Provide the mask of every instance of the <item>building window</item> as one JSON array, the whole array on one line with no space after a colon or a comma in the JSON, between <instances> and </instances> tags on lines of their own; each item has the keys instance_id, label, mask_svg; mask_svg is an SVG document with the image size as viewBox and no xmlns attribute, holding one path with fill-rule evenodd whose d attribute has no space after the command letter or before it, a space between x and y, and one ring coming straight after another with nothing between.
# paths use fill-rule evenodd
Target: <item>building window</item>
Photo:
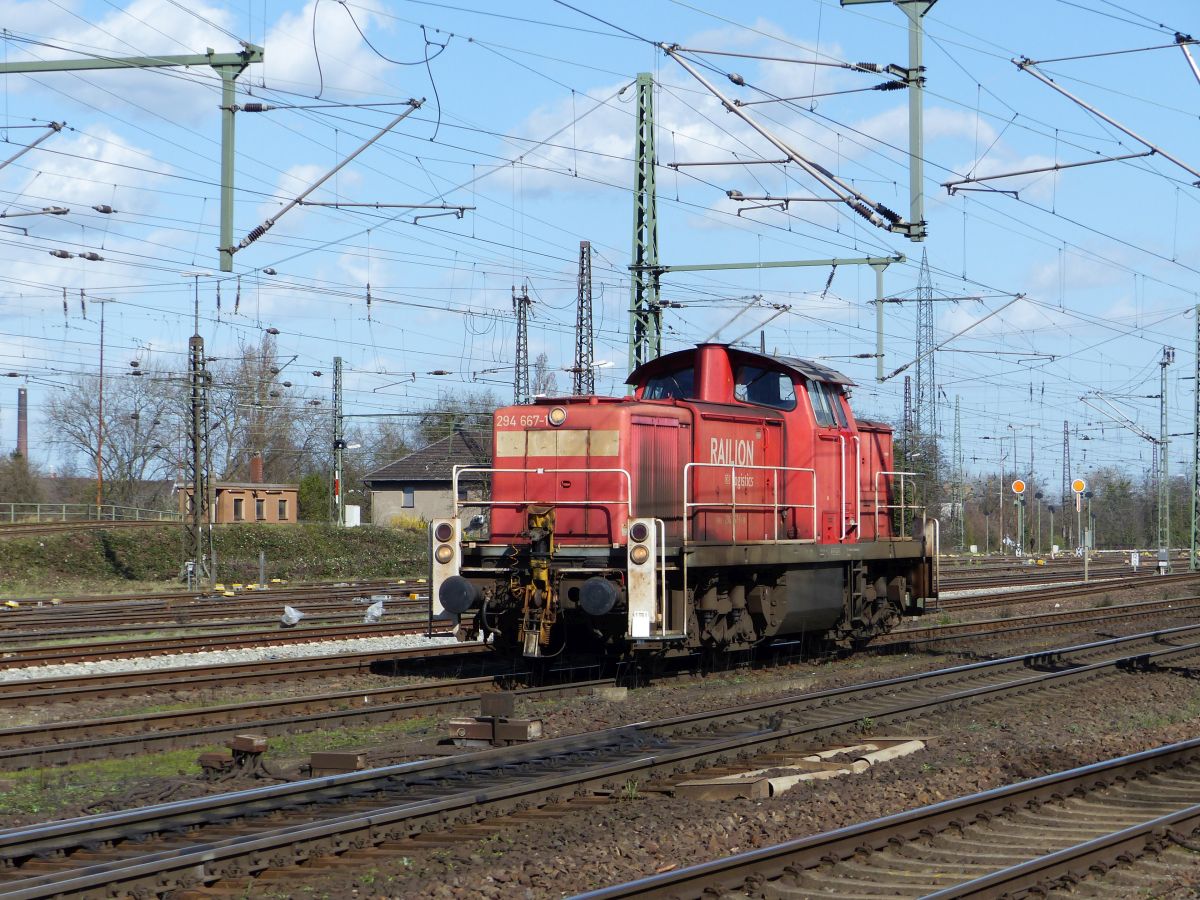
<instances>
[{"instance_id":1,"label":"building window","mask_svg":"<svg viewBox=\"0 0 1200 900\"><path fill-rule=\"evenodd\" d=\"M407 509L414 508L415 504L415 489L410 487L406 487L402 489L402 507Z\"/></svg>"},{"instance_id":2,"label":"building window","mask_svg":"<svg viewBox=\"0 0 1200 900\"><path fill-rule=\"evenodd\" d=\"M280 499L277 503L277 516L278 520L283 521L287 520L288 516L287 509L287 499Z\"/></svg>"},{"instance_id":3,"label":"building window","mask_svg":"<svg viewBox=\"0 0 1200 900\"><path fill-rule=\"evenodd\" d=\"M245 517L244 512L244 500L236 497L233 501L233 521L243 521Z\"/></svg>"},{"instance_id":4,"label":"building window","mask_svg":"<svg viewBox=\"0 0 1200 900\"><path fill-rule=\"evenodd\" d=\"M256 520L261 521L265 519L265 499L255 499L255 506Z\"/></svg>"},{"instance_id":5,"label":"building window","mask_svg":"<svg viewBox=\"0 0 1200 900\"><path fill-rule=\"evenodd\" d=\"M457 489L458 501L465 501L469 499L469 490L467 486L460 484Z\"/></svg>"}]
</instances>

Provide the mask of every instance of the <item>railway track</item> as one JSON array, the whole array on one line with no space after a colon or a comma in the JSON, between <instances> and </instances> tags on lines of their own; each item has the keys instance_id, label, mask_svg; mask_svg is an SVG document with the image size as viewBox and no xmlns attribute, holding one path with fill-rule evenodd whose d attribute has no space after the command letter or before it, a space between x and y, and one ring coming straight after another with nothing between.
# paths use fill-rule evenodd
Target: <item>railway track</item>
<instances>
[{"instance_id":1,"label":"railway track","mask_svg":"<svg viewBox=\"0 0 1200 900\"><path fill-rule=\"evenodd\" d=\"M1010 605L1050 599L1055 600L1122 590L1192 583L1200 580L1200 573L1185 572L1162 576L1154 575L1130 575L1075 585L1024 589L995 594L939 599L934 611L952 612L968 609Z\"/></svg>"},{"instance_id":2,"label":"railway track","mask_svg":"<svg viewBox=\"0 0 1200 900\"><path fill-rule=\"evenodd\" d=\"M633 898L765 897L774 900L842 900L869 897L925 898L930 899L1040 895L1057 887L1077 888L1083 879L1147 855L1155 856L1178 841L1188 844L1200 823L1200 740L1191 740L1057 773L809 837L579 895L577 900L627 900Z\"/></svg>"},{"instance_id":3,"label":"railway track","mask_svg":"<svg viewBox=\"0 0 1200 900\"><path fill-rule=\"evenodd\" d=\"M356 865L375 852L393 853L419 844L421 834L539 807L551 813L573 795L596 794L601 802L635 779L642 790L671 790L681 775L741 759L749 760L853 729L865 716L880 724L900 722L964 704L975 704L1115 677L1138 666L1175 664L1200 658L1200 624L833 690L440 759L428 760L0 832L0 896L18 898L113 893L161 896L174 891L194 892L234 877L243 891L249 876L285 877L298 861L317 868L341 863Z\"/></svg>"},{"instance_id":4,"label":"railway track","mask_svg":"<svg viewBox=\"0 0 1200 900\"><path fill-rule=\"evenodd\" d=\"M130 635L135 632L156 631L187 632L207 632L216 635L227 629L263 628L270 625L279 626L279 614L247 618L207 619L200 621L181 621L147 622L122 618L120 625L100 625L90 622L85 624L88 636L117 635ZM82 622L58 623L61 627L39 630L14 630L7 633L0 639L0 655L16 649L79 637ZM306 607L304 621L306 626L362 623L365 606L349 607L342 601L330 607ZM421 614L428 619L428 601L412 601L400 600L387 604L385 614L389 621L402 616L406 622Z\"/></svg>"},{"instance_id":5,"label":"railway track","mask_svg":"<svg viewBox=\"0 0 1200 900\"><path fill-rule=\"evenodd\" d=\"M434 659L482 674L485 664L495 659L494 655L480 644L437 644L427 647L333 654L307 657L215 664L201 668L185 667L0 682L0 707L58 703L85 703L94 699L153 694L173 694L180 691L216 690L252 681L256 684L282 683L325 678L351 677L382 672L393 674Z\"/></svg>"},{"instance_id":6,"label":"railway track","mask_svg":"<svg viewBox=\"0 0 1200 900\"><path fill-rule=\"evenodd\" d=\"M0 729L0 768L12 770L24 767L57 765L211 744L245 730L272 735L329 728L358 727L395 720L475 709L481 693L518 684L526 673L511 672L435 683L340 691L270 700L260 700L188 710L54 722ZM883 653L913 652L955 638L981 639L1012 636L1023 632L1104 625L1161 615L1194 615L1200 611L1200 597L1180 601L1144 601L1119 607L1042 614L1015 620L982 620L968 624L917 629L900 638L870 645L868 651ZM605 682L569 682L559 686L517 689L517 696L545 700L557 690L569 695ZM44 691L29 691L25 697L45 700Z\"/></svg>"},{"instance_id":7,"label":"railway track","mask_svg":"<svg viewBox=\"0 0 1200 900\"><path fill-rule=\"evenodd\" d=\"M299 625L289 631L280 629L191 636L133 639L99 643L69 644L0 650L0 670L55 664L149 657L200 652L288 645L351 639L420 634L428 629L427 615L409 616L408 621L381 622L374 625L363 624L303 627Z\"/></svg>"},{"instance_id":8,"label":"railway track","mask_svg":"<svg viewBox=\"0 0 1200 900\"><path fill-rule=\"evenodd\" d=\"M19 609L3 612L5 622L42 617L54 622L66 616L109 616L115 608L125 613L177 615L194 609L218 611L243 607L257 608L268 602L347 599L384 593L392 595L429 591L426 579L406 579L374 580L362 582L322 582L298 585L269 584L264 588L239 589L230 597L221 592L172 591L106 595L46 596L18 598Z\"/></svg>"}]
</instances>

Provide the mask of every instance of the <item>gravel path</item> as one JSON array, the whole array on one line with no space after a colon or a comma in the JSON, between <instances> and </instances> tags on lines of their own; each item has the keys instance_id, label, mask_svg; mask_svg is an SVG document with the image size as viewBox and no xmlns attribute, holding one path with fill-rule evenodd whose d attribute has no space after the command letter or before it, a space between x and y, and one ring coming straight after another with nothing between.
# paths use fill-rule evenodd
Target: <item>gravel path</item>
<instances>
[{"instance_id":1,"label":"gravel path","mask_svg":"<svg viewBox=\"0 0 1200 900\"><path fill-rule=\"evenodd\" d=\"M175 654L152 657L141 657L24 667L0 671L0 682L4 682L95 674L104 674L184 667L202 667L225 663L297 658L356 652L377 652L383 650L406 650L419 647L457 643L454 637L428 638L422 635L395 635L386 637L323 641L290 645L272 645L262 647Z\"/></svg>"}]
</instances>

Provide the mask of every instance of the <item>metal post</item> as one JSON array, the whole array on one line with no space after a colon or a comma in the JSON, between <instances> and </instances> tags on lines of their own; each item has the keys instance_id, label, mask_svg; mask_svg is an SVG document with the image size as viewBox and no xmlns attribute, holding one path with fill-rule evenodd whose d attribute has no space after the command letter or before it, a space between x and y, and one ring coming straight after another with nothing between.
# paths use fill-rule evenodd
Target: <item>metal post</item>
<instances>
[{"instance_id":1,"label":"metal post","mask_svg":"<svg viewBox=\"0 0 1200 900\"><path fill-rule=\"evenodd\" d=\"M343 455L345 444L343 429L344 423L342 407L343 399L343 358L337 355L334 359L333 388L333 450L334 454L333 497L336 526L340 528L345 526L345 511L343 487Z\"/></svg>"},{"instance_id":2,"label":"metal post","mask_svg":"<svg viewBox=\"0 0 1200 900\"><path fill-rule=\"evenodd\" d=\"M219 252L220 271L232 272L232 250L233 196L235 149L234 145L235 79L251 64L264 62L264 48L244 42L241 50L235 53L216 53L211 50L205 54L122 57L100 57L53 61L35 60L0 64L0 75L131 68L156 68L209 66L218 72L222 80L221 246Z\"/></svg>"},{"instance_id":3,"label":"metal post","mask_svg":"<svg viewBox=\"0 0 1200 900\"><path fill-rule=\"evenodd\" d=\"M876 341L876 379L881 383L884 379L884 317L883 313L884 301L883 275L888 263L877 263L870 263L875 272Z\"/></svg>"},{"instance_id":4,"label":"metal post","mask_svg":"<svg viewBox=\"0 0 1200 900\"><path fill-rule=\"evenodd\" d=\"M904 232L914 242L923 241L928 233L924 215L923 130L923 97L925 81L923 59L923 18L938 0L890 0L908 16L909 65L905 71L905 83L908 87L909 115L910 207L909 221ZM885 2L889 0L841 0L841 6Z\"/></svg>"},{"instance_id":5,"label":"metal post","mask_svg":"<svg viewBox=\"0 0 1200 900\"><path fill-rule=\"evenodd\" d=\"M258 585L260 589L266 586L265 569L265 551L261 550L259 552L259 574Z\"/></svg>"},{"instance_id":6,"label":"metal post","mask_svg":"<svg viewBox=\"0 0 1200 900\"><path fill-rule=\"evenodd\" d=\"M1023 495L1018 495L1016 499L1017 513L1018 522L1017 529L1017 548L1020 552L1020 555L1025 555L1024 551L1026 551L1024 537L1024 510L1025 504Z\"/></svg>"},{"instance_id":7,"label":"metal post","mask_svg":"<svg viewBox=\"0 0 1200 900\"><path fill-rule=\"evenodd\" d=\"M1170 506L1169 461L1168 402L1167 367L1174 362L1174 347L1164 346L1160 363L1160 407L1159 462L1160 466L1158 492L1158 549L1169 549L1170 539ZM1168 553L1168 571L1170 570Z\"/></svg>"},{"instance_id":8,"label":"metal post","mask_svg":"<svg viewBox=\"0 0 1200 900\"><path fill-rule=\"evenodd\" d=\"M1200 566L1200 303L1193 308L1196 319L1194 387L1193 418L1193 440L1191 498L1191 514L1189 570L1196 571Z\"/></svg>"},{"instance_id":9,"label":"metal post","mask_svg":"<svg viewBox=\"0 0 1200 900\"><path fill-rule=\"evenodd\" d=\"M217 67L222 81L221 163L220 226L219 263L220 271L231 272L233 268L233 214L235 158L235 102L236 98L234 81L241 70L227 67Z\"/></svg>"},{"instance_id":10,"label":"metal post","mask_svg":"<svg viewBox=\"0 0 1200 900\"><path fill-rule=\"evenodd\" d=\"M103 501L103 470L102 466L104 430L103 416L104 412L104 347L105 325L105 301L101 300L100 305L101 316L100 321L99 366L98 414L97 429L97 452L96 456L97 470L97 478L96 501L99 516L99 508Z\"/></svg>"}]
</instances>

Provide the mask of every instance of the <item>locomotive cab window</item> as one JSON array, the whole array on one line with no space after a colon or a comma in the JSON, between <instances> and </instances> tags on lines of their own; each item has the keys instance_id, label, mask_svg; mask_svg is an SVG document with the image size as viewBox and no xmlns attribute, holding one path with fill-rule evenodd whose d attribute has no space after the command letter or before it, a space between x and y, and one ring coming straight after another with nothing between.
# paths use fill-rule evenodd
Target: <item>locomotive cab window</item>
<instances>
[{"instance_id":1,"label":"locomotive cab window","mask_svg":"<svg viewBox=\"0 0 1200 900\"><path fill-rule=\"evenodd\" d=\"M796 392L790 376L785 373L754 366L743 366L738 369L735 381L734 397L739 401L789 411L796 407Z\"/></svg>"},{"instance_id":2,"label":"locomotive cab window","mask_svg":"<svg viewBox=\"0 0 1200 900\"><path fill-rule=\"evenodd\" d=\"M675 372L657 376L648 380L643 389L642 399L649 400L680 399L689 399L694 397L694 369L690 367Z\"/></svg>"},{"instance_id":3,"label":"locomotive cab window","mask_svg":"<svg viewBox=\"0 0 1200 900\"><path fill-rule=\"evenodd\" d=\"M821 427L833 427L835 422L829 399L821 383L809 380L807 384L807 390L816 420L817 425Z\"/></svg>"},{"instance_id":4,"label":"locomotive cab window","mask_svg":"<svg viewBox=\"0 0 1200 900\"><path fill-rule=\"evenodd\" d=\"M826 393L840 429L849 429L849 423L845 414L843 406L841 402L841 390L837 386L825 384L821 384L822 387Z\"/></svg>"}]
</instances>

